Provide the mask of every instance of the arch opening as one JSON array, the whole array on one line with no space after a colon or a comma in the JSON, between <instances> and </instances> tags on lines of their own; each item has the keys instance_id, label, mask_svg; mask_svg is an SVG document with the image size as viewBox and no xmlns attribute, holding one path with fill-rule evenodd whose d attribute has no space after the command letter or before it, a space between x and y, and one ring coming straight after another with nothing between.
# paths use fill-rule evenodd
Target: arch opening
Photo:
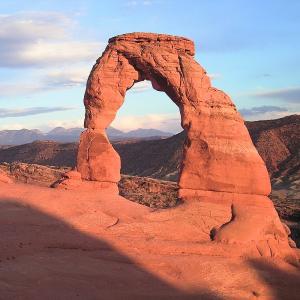
<instances>
[{"instance_id":1,"label":"arch opening","mask_svg":"<svg viewBox=\"0 0 300 300\"><path fill-rule=\"evenodd\" d=\"M168 96L161 88L159 92L153 88L150 81L145 80L135 84L126 91L124 101L111 125L112 127L125 132L125 136L109 138L113 147L119 155L121 160L121 179L118 184L120 195L128 199L150 207L161 208L167 208L176 206L180 202L178 199L178 184L180 165L182 161L183 145L185 138L185 134L181 125L181 121L179 108Z\"/></svg>"}]
</instances>

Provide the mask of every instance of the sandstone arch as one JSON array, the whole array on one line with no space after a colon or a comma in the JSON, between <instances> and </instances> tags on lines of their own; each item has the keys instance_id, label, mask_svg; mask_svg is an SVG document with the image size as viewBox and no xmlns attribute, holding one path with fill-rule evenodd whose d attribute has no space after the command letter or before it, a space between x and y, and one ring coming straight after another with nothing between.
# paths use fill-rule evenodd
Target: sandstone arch
<instances>
[{"instance_id":1,"label":"sandstone arch","mask_svg":"<svg viewBox=\"0 0 300 300\"><path fill-rule=\"evenodd\" d=\"M206 72L194 59L195 50L193 42L185 38L167 35L144 33L133 33L117 36L110 39L107 47L103 54L97 61L92 70L88 80L84 100L86 110L85 121L86 132L82 134L79 148L77 168L84 180L92 180L107 183L116 183L119 179L120 161L118 156L111 146L105 134L105 129L109 126L123 102L126 91L132 87L134 83L145 79L150 80L154 89L165 92L180 109L182 126L186 131L188 137L186 141L181 173L179 181L180 195L184 198L198 193L202 191L212 191L247 194L268 195L270 191L269 178L264 164L253 145L242 119L228 96L223 92L212 87Z\"/></svg>"},{"instance_id":2,"label":"sandstone arch","mask_svg":"<svg viewBox=\"0 0 300 300\"><path fill-rule=\"evenodd\" d=\"M205 227L209 229L213 240L219 242L248 244L244 248L249 255L276 256L278 255L289 259L294 256L290 249L287 231L281 223L272 203L267 197L270 192L270 180L264 163L257 152L241 117L229 97L223 92L212 87L206 72L194 59L194 45L192 41L185 38L167 35L147 33L130 33L111 38L107 47L92 69L87 83L84 101L86 110L85 123L86 130L81 134L77 160L77 169L85 183L93 183L92 187L109 188L110 193L118 191L117 184L120 178L120 158L109 142L104 130L109 126L123 102L126 91L132 87L134 83L145 79L150 80L154 89L165 92L179 108L181 115L181 123L187 134L179 182L179 195L187 204L189 211L201 218L208 218L208 224L204 220ZM215 220L225 214L232 217L219 223ZM201 205L193 212L195 200Z\"/></svg>"}]
</instances>

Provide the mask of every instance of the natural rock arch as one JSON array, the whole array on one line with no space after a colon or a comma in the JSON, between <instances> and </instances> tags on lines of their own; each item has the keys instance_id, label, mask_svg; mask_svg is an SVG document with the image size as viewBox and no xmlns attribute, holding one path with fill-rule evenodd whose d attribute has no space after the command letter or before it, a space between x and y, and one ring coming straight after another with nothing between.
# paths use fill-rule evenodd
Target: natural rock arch
<instances>
[{"instance_id":1,"label":"natural rock arch","mask_svg":"<svg viewBox=\"0 0 300 300\"><path fill-rule=\"evenodd\" d=\"M83 179L102 182L104 186L118 182L120 178L120 160L107 138L105 131L115 117L118 110L123 103L126 91L132 87L134 83L147 79L151 81L153 88L159 91L164 91L179 108L181 115L181 123L187 134L181 171L179 180L180 196L184 198L202 194L202 191L212 191L247 194L268 195L270 191L270 184L268 175L265 165L253 145L243 121L229 97L223 92L212 87L206 72L194 59L194 42L185 38L161 34L143 33L130 33L111 38L107 47L94 66L88 80L84 100L86 110L85 119L85 125L87 129L81 136L78 155L77 168Z\"/></svg>"},{"instance_id":2,"label":"natural rock arch","mask_svg":"<svg viewBox=\"0 0 300 300\"><path fill-rule=\"evenodd\" d=\"M113 120L124 99L126 91L132 87L134 83L145 79L150 80L154 89L165 92L178 106L181 114L181 123L187 135L179 181L179 196L185 203L185 209L199 218L199 226L209 232L212 240L216 242L235 243L244 244L245 254L252 256L280 256L295 262L296 258L289 245L288 230L281 223L273 204L267 196L270 192L270 180L264 163L257 152L241 117L229 97L221 91L211 87L210 80L205 71L194 59L194 43L186 38L167 35L147 33L130 33L111 38L107 47L92 69L87 84L84 100L86 110L85 119L86 130L81 134L77 160L77 172L69 172L62 183L62 187L76 187L82 184L90 189L102 189L109 193L118 192L117 183L120 178L120 158L108 140L105 130Z\"/></svg>"}]
</instances>

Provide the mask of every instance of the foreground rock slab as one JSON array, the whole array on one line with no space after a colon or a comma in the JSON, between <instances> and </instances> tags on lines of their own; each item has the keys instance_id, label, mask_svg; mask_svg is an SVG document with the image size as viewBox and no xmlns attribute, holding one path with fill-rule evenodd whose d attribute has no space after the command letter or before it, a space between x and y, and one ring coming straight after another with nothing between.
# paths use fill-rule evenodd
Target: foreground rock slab
<instances>
[{"instance_id":1,"label":"foreground rock slab","mask_svg":"<svg viewBox=\"0 0 300 300\"><path fill-rule=\"evenodd\" d=\"M269 257L261 254L256 247L243 248L234 244L211 242L209 228L225 222L231 217L231 211L217 204L191 201L174 208L166 210L151 209L116 196L99 191L92 192L57 189L53 189L25 184L10 184L0 183L0 226L1 230L0 251L0 294L3 299L184 299L284 299L298 299L300 291L300 273L298 268L269 253ZM298 250L293 250L296 256Z\"/></svg>"}]
</instances>

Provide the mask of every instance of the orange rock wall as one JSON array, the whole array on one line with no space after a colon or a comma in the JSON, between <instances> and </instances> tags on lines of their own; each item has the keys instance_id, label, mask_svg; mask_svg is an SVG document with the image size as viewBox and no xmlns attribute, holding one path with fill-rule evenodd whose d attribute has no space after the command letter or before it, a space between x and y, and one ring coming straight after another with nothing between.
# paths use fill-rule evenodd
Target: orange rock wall
<instances>
[{"instance_id":1,"label":"orange rock wall","mask_svg":"<svg viewBox=\"0 0 300 300\"><path fill-rule=\"evenodd\" d=\"M78 169L82 174L83 179L90 180L115 182L119 180L120 165L118 156L110 145L104 130L110 125L124 101L125 93L137 82L144 80L150 80L154 88L165 92L175 103L179 107L181 114L181 123L188 136L185 144L179 185L184 195L184 190L200 190L265 195L270 194L270 183L266 167L257 152L241 117L229 97L223 92L212 87L206 72L194 59L195 50L193 42L185 38L167 35L144 33L132 33L118 36L110 39L107 48L94 66L88 80L84 100L86 110L85 121L85 126L89 130L82 134L78 155Z\"/></svg>"}]
</instances>

